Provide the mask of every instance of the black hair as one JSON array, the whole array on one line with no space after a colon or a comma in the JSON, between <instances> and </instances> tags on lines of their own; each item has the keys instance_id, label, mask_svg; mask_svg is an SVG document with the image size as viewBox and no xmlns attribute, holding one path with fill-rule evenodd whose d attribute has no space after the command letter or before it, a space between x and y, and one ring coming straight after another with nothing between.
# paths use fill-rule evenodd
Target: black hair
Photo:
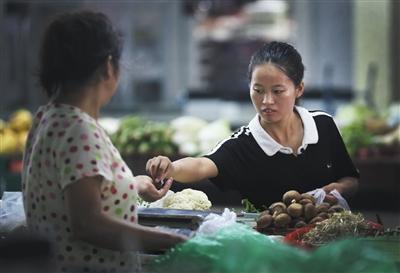
<instances>
[{"instance_id":1,"label":"black hair","mask_svg":"<svg viewBox=\"0 0 400 273\"><path fill-rule=\"evenodd\" d=\"M61 87L65 85L82 86L93 80L99 70L110 56L116 72L119 72L119 62L122 50L122 41L120 33L115 30L106 15L102 13L89 11L78 11L80 12L67 13L61 14L52 21L45 31L40 51L39 68L39 81L49 98Z\"/></svg>"},{"instance_id":2,"label":"black hair","mask_svg":"<svg viewBox=\"0 0 400 273\"><path fill-rule=\"evenodd\" d=\"M259 49L255 52L251 58L250 63L248 69L248 78L251 82L252 73L256 66L261 65L267 63L271 63L276 66L280 69L291 79L295 86L297 86L302 82L304 73L304 67L301 56L298 52L292 45L282 42L274 41L264 45Z\"/></svg>"}]
</instances>

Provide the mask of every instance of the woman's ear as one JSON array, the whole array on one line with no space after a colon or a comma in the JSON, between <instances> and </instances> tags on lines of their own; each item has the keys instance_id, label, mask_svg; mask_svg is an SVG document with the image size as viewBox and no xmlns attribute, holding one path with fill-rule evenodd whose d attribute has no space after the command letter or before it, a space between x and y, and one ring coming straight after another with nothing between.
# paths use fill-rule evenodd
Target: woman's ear
<instances>
[{"instance_id":1,"label":"woman's ear","mask_svg":"<svg viewBox=\"0 0 400 273\"><path fill-rule=\"evenodd\" d=\"M105 72L104 75L106 79L107 79L114 75L115 74L115 70L114 66L112 62L112 56L108 56L106 63L106 67L104 68L106 68L104 72Z\"/></svg>"},{"instance_id":2,"label":"woman's ear","mask_svg":"<svg viewBox=\"0 0 400 273\"><path fill-rule=\"evenodd\" d=\"M297 91L296 98L300 98L303 95L304 91L304 81L302 81L296 88L296 93Z\"/></svg>"}]
</instances>

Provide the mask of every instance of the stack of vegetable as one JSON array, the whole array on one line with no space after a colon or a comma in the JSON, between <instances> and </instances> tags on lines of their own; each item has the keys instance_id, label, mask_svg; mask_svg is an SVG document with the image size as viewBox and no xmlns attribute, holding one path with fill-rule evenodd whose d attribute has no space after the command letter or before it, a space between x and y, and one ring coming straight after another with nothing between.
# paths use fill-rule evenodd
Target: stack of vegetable
<instances>
[{"instance_id":1,"label":"stack of vegetable","mask_svg":"<svg viewBox=\"0 0 400 273\"><path fill-rule=\"evenodd\" d=\"M338 123L343 139L348 151L351 156L368 156L372 153L384 153L387 151L394 153L399 150L400 144L400 105L392 105L386 113L379 113L366 105L361 103L355 103L343 106L338 109L335 118ZM390 147L389 150L385 148Z\"/></svg>"},{"instance_id":2,"label":"stack of vegetable","mask_svg":"<svg viewBox=\"0 0 400 273\"><path fill-rule=\"evenodd\" d=\"M126 155L137 154L155 154L172 155L177 153L177 146L172 141L172 137L173 131L167 123L151 121L145 119L137 116L127 116L122 119L119 128L115 133L111 135L111 139L116 147L121 153Z\"/></svg>"},{"instance_id":3,"label":"stack of vegetable","mask_svg":"<svg viewBox=\"0 0 400 273\"><path fill-rule=\"evenodd\" d=\"M24 150L29 130L32 125L32 115L28 110L24 109L19 109L12 113L8 121L0 120L0 155L9 155L22 154L23 150Z\"/></svg>"},{"instance_id":4,"label":"stack of vegetable","mask_svg":"<svg viewBox=\"0 0 400 273\"><path fill-rule=\"evenodd\" d=\"M286 230L289 228L296 228L303 227L309 224L320 222L331 217L335 212L339 212L344 210L342 207L336 204L325 203L317 204L315 199L312 195L305 193L301 194L295 190L290 190L284 194L281 201L271 204L268 209L262 211L256 220L257 225L256 228L259 232L268 233L275 232L271 229L277 229Z\"/></svg>"}]
</instances>

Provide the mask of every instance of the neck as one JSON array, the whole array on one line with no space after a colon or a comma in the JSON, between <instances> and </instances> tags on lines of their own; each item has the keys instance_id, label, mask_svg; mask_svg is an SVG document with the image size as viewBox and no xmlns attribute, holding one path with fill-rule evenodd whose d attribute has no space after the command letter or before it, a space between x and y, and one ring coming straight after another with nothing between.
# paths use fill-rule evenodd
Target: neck
<instances>
[{"instance_id":1,"label":"neck","mask_svg":"<svg viewBox=\"0 0 400 273\"><path fill-rule=\"evenodd\" d=\"M53 101L55 103L66 104L74 106L79 108L88 114L92 117L97 120L98 119L101 107L100 97L97 88L90 87L78 90L64 89L60 91Z\"/></svg>"},{"instance_id":2,"label":"neck","mask_svg":"<svg viewBox=\"0 0 400 273\"><path fill-rule=\"evenodd\" d=\"M274 139L279 143L283 145L290 142L297 133L302 130L302 124L300 119L295 111L293 111L286 117L279 122L274 124L270 123L271 124L265 123L261 123L261 125L266 132Z\"/></svg>"}]
</instances>

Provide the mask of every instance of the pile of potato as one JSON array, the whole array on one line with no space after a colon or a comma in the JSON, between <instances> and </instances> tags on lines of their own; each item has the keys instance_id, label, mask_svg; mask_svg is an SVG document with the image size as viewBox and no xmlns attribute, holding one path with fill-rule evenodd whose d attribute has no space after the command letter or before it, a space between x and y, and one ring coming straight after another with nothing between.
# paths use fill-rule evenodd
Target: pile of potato
<instances>
[{"instance_id":1,"label":"pile of potato","mask_svg":"<svg viewBox=\"0 0 400 273\"><path fill-rule=\"evenodd\" d=\"M262 211L256 221L257 223L256 229L259 231L263 231L269 228L299 228L304 226L322 221L330 217L335 212L339 212L344 210L340 205L327 203L323 203L316 205L315 199L312 195L305 193L301 194L295 190L291 190L283 194L282 201L271 204L267 210Z\"/></svg>"}]
</instances>

